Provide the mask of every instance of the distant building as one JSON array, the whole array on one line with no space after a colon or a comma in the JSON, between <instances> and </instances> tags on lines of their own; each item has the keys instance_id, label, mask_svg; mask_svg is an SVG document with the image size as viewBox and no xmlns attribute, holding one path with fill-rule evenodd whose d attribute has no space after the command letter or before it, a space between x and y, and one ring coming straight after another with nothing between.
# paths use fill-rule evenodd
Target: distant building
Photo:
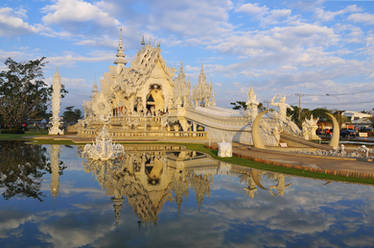
<instances>
[{"instance_id":1,"label":"distant building","mask_svg":"<svg viewBox=\"0 0 374 248\"><path fill-rule=\"evenodd\" d=\"M343 114L343 116L347 117L349 121L353 123L358 120L365 118L367 119L373 116L370 114L363 113L359 112L351 111L345 111L341 114Z\"/></svg>"}]
</instances>

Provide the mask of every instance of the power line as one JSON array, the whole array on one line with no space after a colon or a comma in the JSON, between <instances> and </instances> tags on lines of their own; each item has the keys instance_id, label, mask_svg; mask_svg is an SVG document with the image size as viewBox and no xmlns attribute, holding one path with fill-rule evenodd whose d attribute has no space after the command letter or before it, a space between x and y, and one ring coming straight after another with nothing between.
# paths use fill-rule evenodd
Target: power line
<instances>
[{"instance_id":1,"label":"power line","mask_svg":"<svg viewBox=\"0 0 374 248\"><path fill-rule=\"evenodd\" d=\"M305 103L304 101L304 105L308 104L315 105L342 105L346 104L349 105L347 104L353 105L369 103L373 103L374 105L374 101L361 101L359 102L345 102L327 103L311 102L307 102ZM296 105L299 103L292 103L294 104L290 104L292 105Z\"/></svg>"},{"instance_id":2,"label":"power line","mask_svg":"<svg viewBox=\"0 0 374 248\"><path fill-rule=\"evenodd\" d=\"M366 92L366 94L370 93L374 93L374 91L357 91L359 92L355 92L339 93L333 93L317 94L301 94L303 96L307 96L305 97L312 96L325 96L323 97L328 96L326 97L333 96L337 96L354 95L365 94ZM294 95L296 96L300 95L300 93L295 93L297 94L288 95L290 96Z\"/></svg>"}]
</instances>

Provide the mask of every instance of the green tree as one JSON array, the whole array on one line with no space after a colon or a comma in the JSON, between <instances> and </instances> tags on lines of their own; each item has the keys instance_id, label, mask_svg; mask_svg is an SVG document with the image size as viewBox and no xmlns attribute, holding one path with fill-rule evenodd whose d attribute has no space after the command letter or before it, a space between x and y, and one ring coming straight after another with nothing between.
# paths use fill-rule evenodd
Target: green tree
<instances>
[{"instance_id":1,"label":"green tree","mask_svg":"<svg viewBox=\"0 0 374 248\"><path fill-rule=\"evenodd\" d=\"M333 114L337 120L339 124L339 127L341 127L343 123L344 123L348 122L348 118L347 117L343 115L344 110L337 110L333 112Z\"/></svg>"},{"instance_id":2,"label":"green tree","mask_svg":"<svg viewBox=\"0 0 374 248\"><path fill-rule=\"evenodd\" d=\"M229 103L234 106L232 108L236 110L244 109L245 111L247 108L247 106L245 101L238 101L234 102Z\"/></svg>"},{"instance_id":3,"label":"green tree","mask_svg":"<svg viewBox=\"0 0 374 248\"><path fill-rule=\"evenodd\" d=\"M322 121L327 121L331 119L326 115L326 113L330 113L332 112L325 108L317 108L315 109L314 109L310 112L312 113L314 118L319 118L321 122Z\"/></svg>"},{"instance_id":4,"label":"green tree","mask_svg":"<svg viewBox=\"0 0 374 248\"><path fill-rule=\"evenodd\" d=\"M48 105L52 91L52 85L50 88L43 80L43 74L42 67L46 64L44 56L42 58L25 62L17 62L10 58L5 61L6 69L0 72L0 114L2 117L4 123L8 128L15 129L20 129L23 123L26 123L31 120L40 120L45 118ZM62 86L62 88L62 96L68 92Z\"/></svg>"},{"instance_id":5,"label":"green tree","mask_svg":"<svg viewBox=\"0 0 374 248\"><path fill-rule=\"evenodd\" d=\"M67 106L69 107L66 107L64 112L63 113L63 120L66 125L72 125L78 122L78 120L83 118L83 116L81 110L76 108L77 109L72 109L75 107L71 106Z\"/></svg>"},{"instance_id":6,"label":"green tree","mask_svg":"<svg viewBox=\"0 0 374 248\"><path fill-rule=\"evenodd\" d=\"M241 110L239 109L247 110L247 106L245 101L238 101L234 102L229 103L234 106L232 108L236 110ZM266 107L262 104L264 103L259 103L258 106L258 111L262 112L262 111L266 110Z\"/></svg>"},{"instance_id":7,"label":"green tree","mask_svg":"<svg viewBox=\"0 0 374 248\"><path fill-rule=\"evenodd\" d=\"M287 109L287 115L290 116L291 116L291 120L295 122L299 127L300 129L302 126L302 124L306 118L310 118L310 117L312 113L309 109L305 108L303 108L299 109L298 106L292 106L293 109ZM300 110L300 114L299 112Z\"/></svg>"}]
</instances>

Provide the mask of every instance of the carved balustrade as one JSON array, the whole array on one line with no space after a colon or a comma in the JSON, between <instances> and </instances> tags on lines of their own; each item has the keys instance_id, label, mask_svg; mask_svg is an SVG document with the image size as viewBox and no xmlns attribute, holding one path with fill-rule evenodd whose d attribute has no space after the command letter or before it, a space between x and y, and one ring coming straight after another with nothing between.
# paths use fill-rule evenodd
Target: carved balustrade
<instances>
[{"instance_id":1,"label":"carved balustrade","mask_svg":"<svg viewBox=\"0 0 374 248\"><path fill-rule=\"evenodd\" d=\"M173 138L177 137L186 138L190 137L199 138L206 138L207 136L207 132L203 131L131 131L120 129L117 130L113 128L112 128L108 130L109 133L113 139L127 137L173 137ZM98 129L89 129L88 128L80 130L80 135L84 137L96 137L96 136L99 131Z\"/></svg>"}]
</instances>

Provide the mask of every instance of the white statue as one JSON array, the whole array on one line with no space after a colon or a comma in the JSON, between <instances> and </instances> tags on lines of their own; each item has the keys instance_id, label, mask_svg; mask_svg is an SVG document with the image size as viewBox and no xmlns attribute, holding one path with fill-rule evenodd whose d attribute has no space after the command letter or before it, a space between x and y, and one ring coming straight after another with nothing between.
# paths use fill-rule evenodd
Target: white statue
<instances>
[{"instance_id":1,"label":"white statue","mask_svg":"<svg viewBox=\"0 0 374 248\"><path fill-rule=\"evenodd\" d=\"M303 137L307 140L320 140L320 138L316 133L317 128L318 130L318 126L317 124L319 120L319 118L315 119L314 120L313 115L311 115L310 119L305 119L303 123L302 124L302 131Z\"/></svg>"},{"instance_id":2,"label":"white statue","mask_svg":"<svg viewBox=\"0 0 374 248\"><path fill-rule=\"evenodd\" d=\"M60 107L61 87L61 78L56 68L56 72L53 77L52 88L53 86L52 101L52 116L50 120L51 127L50 127L49 131L49 135L63 135L64 131L60 129L61 122L60 119L59 115Z\"/></svg>"},{"instance_id":3,"label":"white statue","mask_svg":"<svg viewBox=\"0 0 374 248\"><path fill-rule=\"evenodd\" d=\"M232 157L232 143L226 142L224 140L220 143L218 143L218 156L221 157Z\"/></svg>"},{"instance_id":4,"label":"white statue","mask_svg":"<svg viewBox=\"0 0 374 248\"><path fill-rule=\"evenodd\" d=\"M345 148L344 144L341 144L340 148L340 152L343 156L344 155L346 154L345 149Z\"/></svg>"},{"instance_id":5,"label":"white statue","mask_svg":"<svg viewBox=\"0 0 374 248\"><path fill-rule=\"evenodd\" d=\"M124 153L124 149L122 145L112 143L112 140L109 133L104 124L103 128L96 138L96 143L90 144L86 144L84 147L83 155L84 153L89 159L94 160L104 160L102 161L113 159Z\"/></svg>"},{"instance_id":6,"label":"white statue","mask_svg":"<svg viewBox=\"0 0 374 248\"><path fill-rule=\"evenodd\" d=\"M258 113L258 107L259 103L256 98L256 95L255 95L252 87L251 87L248 93L247 101L246 103L249 114L249 116L252 122L253 122L256 117Z\"/></svg>"},{"instance_id":7,"label":"white statue","mask_svg":"<svg viewBox=\"0 0 374 248\"><path fill-rule=\"evenodd\" d=\"M369 153L371 149L367 147L364 145L363 144L360 148L364 153L365 151L365 158L368 158L369 157Z\"/></svg>"},{"instance_id":8,"label":"white statue","mask_svg":"<svg viewBox=\"0 0 374 248\"><path fill-rule=\"evenodd\" d=\"M279 119L283 122L285 122L287 117L287 109L289 109L293 110L293 109L290 105L286 103L286 98L285 96L281 97L277 96L279 95L277 95L272 98L271 105L276 106L279 108L279 115L278 113ZM279 97L279 102L275 102L276 98L277 98Z\"/></svg>"}]
</instances>

